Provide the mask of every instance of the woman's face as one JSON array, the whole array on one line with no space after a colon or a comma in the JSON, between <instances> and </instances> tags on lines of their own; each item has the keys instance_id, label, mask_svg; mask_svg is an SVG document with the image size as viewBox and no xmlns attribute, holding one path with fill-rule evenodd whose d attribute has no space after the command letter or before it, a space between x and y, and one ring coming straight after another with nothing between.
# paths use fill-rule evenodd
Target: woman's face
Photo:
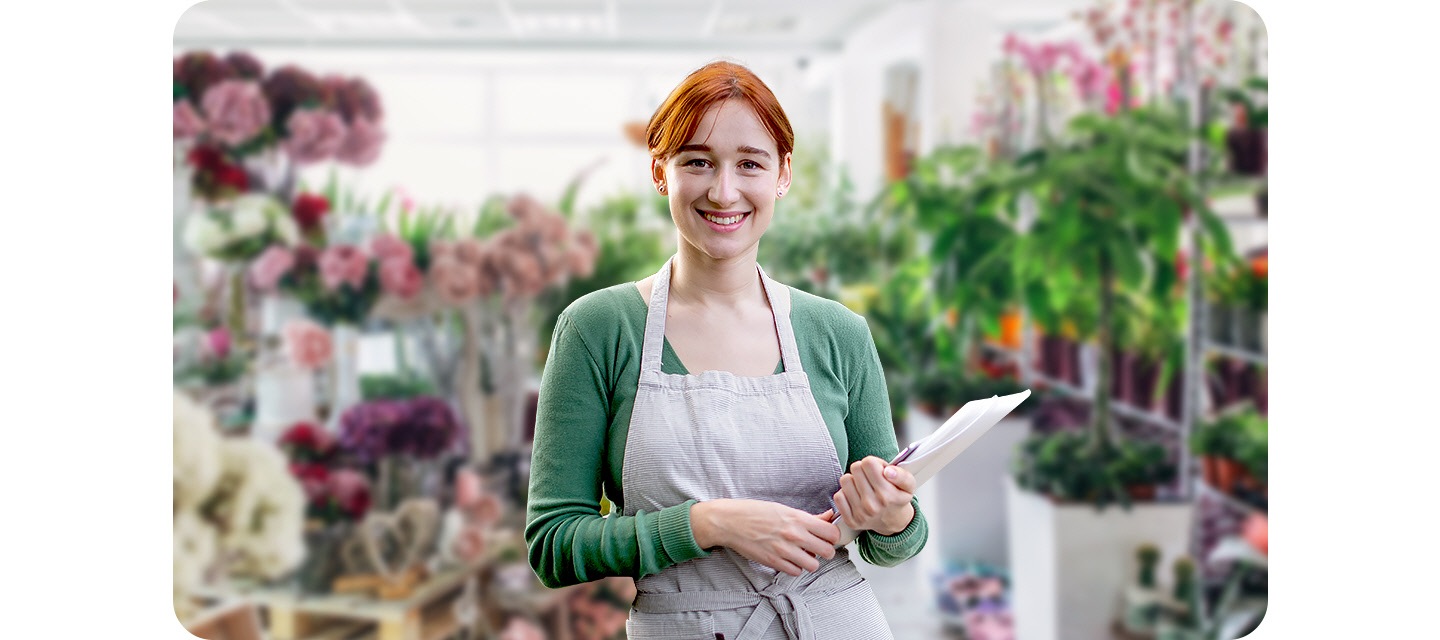
<instances>
[{"instance_id":1,"label":"woman's face","mask_svg":"<svg viewBox=\"0 0 1440 640\"><path fill-rule=\"evenodd\" d=\"M713 106L704 114L693 136L670 159L652 161L652 173L658 190L667 195L671 213L682 243L715 260L725 260L754 254L758 249L758 242L770 224L778 195L790 187L790 155L780 156L776 143L747 102L731 99Z\"/></svg>"}]
</instances>

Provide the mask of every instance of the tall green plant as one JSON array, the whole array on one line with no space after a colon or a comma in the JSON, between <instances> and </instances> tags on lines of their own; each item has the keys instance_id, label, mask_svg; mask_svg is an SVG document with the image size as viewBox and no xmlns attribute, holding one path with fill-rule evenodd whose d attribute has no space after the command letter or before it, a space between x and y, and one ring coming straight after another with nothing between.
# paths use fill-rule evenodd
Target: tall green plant
<instances>
[{"instance_id":1,"label":"tall green plant","mask_svg":"<svg viewBox=\"0 0 1440 640\"><path fill-rule=\"evenodd\" d=\"M1099 364L1090 427L1086 435L1083 459L1096 468L1117 468L1127 453L1112 433L1110 397L1115 330L1127 309L1139 314L1147 305L1128 305L1129 296L1136 292L1169 310L1177 303L1174 268L1186 215L1196 215L1206 242L1228 247L1228 236L1220 220L1208 206L1198 177L1187 168L1187 155L1198 132L1184 122L1182 111L1163 104L1122 111L1113 116L1085 113L1069 121L1064 139L1019 157L1015 187L1034 196L1035 219L1018 241L1018 272L1026 304L1032 315L1051 323L1072 313L1076 305L1094 312L1075 325L1082 339L1094 339L1099 347ZM1119 488L1113 484L1103 495L1091 496L1103 505ZM1141 319L1165 318L1152 307Z\"/></svg>"}]
</instances>

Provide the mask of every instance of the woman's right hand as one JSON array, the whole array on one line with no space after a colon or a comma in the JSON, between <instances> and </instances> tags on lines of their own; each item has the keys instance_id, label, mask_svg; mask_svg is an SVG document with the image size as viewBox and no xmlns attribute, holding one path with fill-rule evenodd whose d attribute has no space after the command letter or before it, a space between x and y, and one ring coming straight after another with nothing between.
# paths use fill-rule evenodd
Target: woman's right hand
<instances>
[{"instance_id":1,"label":"woman's right hand","mask_svg":"<svg viewBox=\"0 0 1440 640\"><path fill-rule=\"evenodd\" d=\"M691 510L691 526L696 541L702 548L727 547L753 561L793 576L798 576L803 571L816 571L819 567L818 557L833 558L840 533L838 526L831 522L831 511L815 515L774 502L742 499L718 499L695 503Z\"/></svg>"}]
</instances>

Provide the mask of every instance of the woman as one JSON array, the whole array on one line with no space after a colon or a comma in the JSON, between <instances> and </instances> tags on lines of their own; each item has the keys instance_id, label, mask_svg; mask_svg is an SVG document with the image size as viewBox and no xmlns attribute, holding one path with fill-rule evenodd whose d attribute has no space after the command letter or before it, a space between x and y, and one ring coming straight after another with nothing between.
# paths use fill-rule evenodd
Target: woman
<instances>
[{"instance_id":1,"label":"woman","mask_svg":"<svg viewBox=\"0 0 1440 640\"><path fill-rule=\"evenodd\" d=\"M865 320L837 303L774 283L756 263L758 245L790 183L793 134L784 112L769 89L748 68L718 61L691 73L655 112L646 131L655 189L667 197L678 235L677 253L652 277L587 294L558 318L541 384L525 531L531 565L546 586L557 587L618 575L635 577L638 591L626 626L629 638L891 638L875 595L842 548L835 513L856 531L859 554L874 565L893 566L919 553L929 534L908 471L885 463L898 452L879 358ZM600 515L601 491L615 506L607 518Z\"/></svg>"}]
</instances>

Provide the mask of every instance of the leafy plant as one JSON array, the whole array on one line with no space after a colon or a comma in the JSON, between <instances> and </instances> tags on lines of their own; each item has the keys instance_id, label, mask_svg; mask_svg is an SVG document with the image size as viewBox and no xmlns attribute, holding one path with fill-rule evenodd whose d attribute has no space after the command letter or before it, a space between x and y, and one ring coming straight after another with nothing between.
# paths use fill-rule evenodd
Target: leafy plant
<instances>
[{"instance_id":1,"label":"leafy plant","mask_svg":"<svg viewBox=\"0 0 1440 640\"><path fill-rule=\"evenodd\" d=\"M433 395L437 393L432 382L414 373L406 374L369 374L361 376L360 383L362 396L365 401L381 399L404 399L418 396Z\"/></svg>"},{"instance_id":2,"label":"leafy plant","mask_svg":"<svg viewBox=\"0 0 1440 640\"><path fill-rule=\"evenodd\" d=\"M1120 111L1114 118L1085 113L1069 122L1069 139L1030 152L1017 161L1016 187L1034 195L1037 211L1033 226L1018 239L1018 267L1026 303L1033 315L1052 323L1092 300L1094 315L1075 322L1080 339L1094 338L1099 348L1099 368L1090 429L1067 462L1078 469L1067 472L1075 481L1068 496L1092 498L1103 504L1123 496L1124 480L1132 476L1137 454L1125 454L1112 433L1110 402L1112 363L1117 311L1125 308L1126 291L1141 292L1163 310L1177 303L1174 280L1164 277L1175 264L1185 215L1198 216L1203 235L1213 244L1228 248L1229 238L1220 220L1209 207L1199 184L1186 165L1187 150L1198 135L1174 108L1159 105Z\"/></svg>"},{"instance_id":3,"label":"leafy plant","mask_svg":"<svg viewBox=\"0 0 1440 640\"><path fill-rule=\"evenodd\" d=\"M1245 124L1247 128L1260 129L1268 128L1268 107L1264 102L1265 95L1268 91L1268 78L1255 76L1247 79L1241 86L1224 89L1221 94L1227 103L1240 107L1245 115Z\"/></svg>"}]
</instances>

